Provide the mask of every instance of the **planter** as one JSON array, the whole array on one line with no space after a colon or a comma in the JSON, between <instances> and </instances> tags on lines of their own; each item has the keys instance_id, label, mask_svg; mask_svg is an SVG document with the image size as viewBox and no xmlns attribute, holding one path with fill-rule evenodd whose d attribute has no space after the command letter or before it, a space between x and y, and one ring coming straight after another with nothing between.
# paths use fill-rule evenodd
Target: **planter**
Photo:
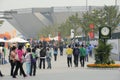
<instances>
[{"instance_id":1,"label":"planter","mask_svg":"<svg viewBox=\"0 0 120 80\"><path fill-rule=\"evenodd\" d=\"M108 64L110 65L106 64L87 64L87 67L94 68L120 68L120 64Z\"/></svg>"}]
</instances>

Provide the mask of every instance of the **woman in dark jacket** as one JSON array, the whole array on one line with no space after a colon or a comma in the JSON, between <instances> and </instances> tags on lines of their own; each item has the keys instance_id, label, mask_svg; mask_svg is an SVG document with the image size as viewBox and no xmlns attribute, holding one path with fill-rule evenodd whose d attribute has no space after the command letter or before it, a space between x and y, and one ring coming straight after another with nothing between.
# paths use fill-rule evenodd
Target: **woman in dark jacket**
<instances>
[{"instance_id":1,"label":"woman in dark jacket","mask_svg":"<svg viewBox=\"0 0 120 80\"><path fill-rule=\"evenodd\" d=\"M45 47L41 49L40 54L40 64L39 66L40 70L43 62L43 69L45 69L45 61L46 51L46 47Z\"/></svg>"}]
</instances>

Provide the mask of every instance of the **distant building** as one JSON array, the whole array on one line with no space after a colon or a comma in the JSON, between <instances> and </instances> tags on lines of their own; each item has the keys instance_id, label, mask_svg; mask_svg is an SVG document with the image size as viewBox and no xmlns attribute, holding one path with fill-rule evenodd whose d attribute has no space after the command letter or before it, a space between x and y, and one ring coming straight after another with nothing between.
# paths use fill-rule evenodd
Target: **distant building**
<instances>
[{"instance_id":1,"label":"distant building","mask_svg":"<svg viewBox=\"0 0 120 80\"><path fill-rule=\"evenodd\" d=\"M104 7L102 6L88 6L86 10L86 6L68 6L64 7L58 7L42 8L34 8L20 9L16 9L12 11L17 11L17 13L13 13L8 16L10 16L14 19L8 19L7 21L11 24L21 33L25 36L29 38L33 38L37 36L38 36L38 34L41 28L47 26L55 24L60 24L64 22L65 22L66 19L70 16L76 13L77 12L79 16L82 16L82 12L83 13L87 11L92 11L94 9L100 9Z\"/></svg>"}]
</instances>

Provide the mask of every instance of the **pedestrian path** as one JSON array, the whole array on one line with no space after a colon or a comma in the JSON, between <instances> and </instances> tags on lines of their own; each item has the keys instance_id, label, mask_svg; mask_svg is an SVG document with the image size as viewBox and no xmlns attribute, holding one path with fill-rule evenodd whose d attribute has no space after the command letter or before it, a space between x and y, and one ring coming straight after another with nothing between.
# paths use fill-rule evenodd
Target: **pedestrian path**
<instances>
[{"instance_id":1,"label":"pedestrian path","mask_svg":"<svg viewBox=\"0 0 120 80\"><path fill-rule=\"evenodd\" d=\"M17 80L120 80L120 71L117 69L95 69L87 68L86 65L89 63L94 63L94 59L93 58L89 58L89 62L87 62L85 63L85 67L84 68L80 67L80 61L79 63L79 67L74 67L74 63L72 67L68 68L67 65L67 60L66 56L67 57L65 53L63 54L65 55L61 56L58 53L57 61L54 61L54 57L52 57L52 69L41 69L37 68L37 72L36 76L28 77L24 78L20 76L17 76ZM0 80L13 80L13 79L10 75L9 77L10 71L10 64L6 64L4 65L0 65L0 68L5 75L2 79L0 76ZM24 64L24 70L26 69ZM119 61L116 63L120 63Z\"/></svg>"}]
</instances>

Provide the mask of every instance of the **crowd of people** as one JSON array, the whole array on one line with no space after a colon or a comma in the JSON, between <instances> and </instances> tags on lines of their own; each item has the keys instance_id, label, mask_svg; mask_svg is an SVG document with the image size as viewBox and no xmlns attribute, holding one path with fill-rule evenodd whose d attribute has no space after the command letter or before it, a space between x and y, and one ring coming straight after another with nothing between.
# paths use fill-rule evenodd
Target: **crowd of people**
<instances>
[{"instance_id":1,"label":"crowd of people","mask_svg":"<svg viewBox=\"0 0 120 80\"><path fill-rule=\"evenodd\" d=\"M18 76L18 71L20 68L20 75L23 75L23 77L31 76L35 76L36 74L36 68L38 67L40 69L46 69L45 60L47 63L47 69L52 69L51 61L52 55L53 54L54 61L57 61L58 49L60 52L60 56L63 56L63 53L64 45L60 44L59 47L57 44L53 44L53 46L50 46L50 44L45 45L40 43L41 44L37 44L33 47L30 46L32 45L27 45L25 48L24 45L19 45L15 46L15 45L10 47L9 56L9 62L11 67L10 74L13 78L16 78L17 74ZM68 44L68 45L65 52L67 56L67 63L68 67L72 67L72 56L74 60L73 60L75 68L76 67L78 67L78 63L80 59L81 67L84 67L85 61L85 60L88 61L88 57L90 54L90 56L92 55L92 51L91 51L93 47L94 46L89 45L85 45L81 44L83 45L74 44L74 46L70 44ZM25 70L27 71L24 71L23 64L25 64L26 68ZM3 75L0 70L0 76L4 76Z\"/></svg>"}]
</instances>

